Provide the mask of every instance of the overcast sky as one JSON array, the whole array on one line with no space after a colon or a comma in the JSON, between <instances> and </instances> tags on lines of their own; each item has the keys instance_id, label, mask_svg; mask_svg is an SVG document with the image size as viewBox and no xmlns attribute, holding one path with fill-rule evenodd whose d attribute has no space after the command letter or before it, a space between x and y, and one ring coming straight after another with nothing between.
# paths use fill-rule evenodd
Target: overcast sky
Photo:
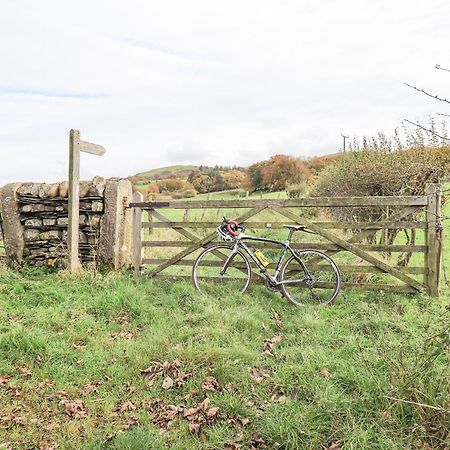
<instances>
[{"instance_id":1,"label":"overcast sky","mask_svg":"<svg viewBox=\"0 0 450 450\"><path fill-rule=\"evenodd\" d=\"M341 145L340 132L355 136L372 135L381 130L391 133L403 118L426 121L430 114L446 111L443 105L403 86L405 81L450 97L450 73L434 69L435 64L450 67L450 2L443 0L345 0L230 0L226 1L206 0L128 0L26 1L0 0L0 185L13 181L50 181L66 179L69 128L80 129L82 139L105 145L108 154L100 158L90 155L82 155L82 176L125 176L164 165L179 164L248 164L276 153L306 156L336 152Z\"/></svg>"}]
</instances>

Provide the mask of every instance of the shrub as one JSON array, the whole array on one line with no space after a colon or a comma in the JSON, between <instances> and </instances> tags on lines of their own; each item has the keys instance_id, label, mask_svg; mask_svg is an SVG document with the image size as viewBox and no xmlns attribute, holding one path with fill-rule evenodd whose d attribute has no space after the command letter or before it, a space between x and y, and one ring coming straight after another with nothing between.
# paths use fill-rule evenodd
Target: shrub
<instances>
[{"instance_id":1,"label":"shrub","mask_svg":"<svg viewBox=\"0 0 450 450\"><path fill-rule=\"evenodd\" d=\"M286 189L287 183L299 183L304 181L309 178L310 174L309 170L305 164L298 159L291 156L281 155L274 155L269 160L256 163L249 167L248 174L250 183L253 190L258 190L277 191Z\"/></svg>"},{"instance_id":2,"label":"shrub","mask_svg":"<svg viewBox=\"0 0 450 450\"><path fill-rule=\"evenodd\" d=\"M302 183L293 184L289 184L286 186L286 190L289 198L298 198L304 196L307 190L307 186L306 181Z\"/></svg>"},{"instance_id":3,"label":"shrub","mask_svg":"<svg viewBox=\"0 0 450 450\"><path fill-rule=\"evenodd\" d=\"M157 181L157 183L156 183L161 193L166 192L173 192L181 189L184 187L184 183L182 180L176 179L166 179L168 178Z\"/></svg>"}]
</instances>

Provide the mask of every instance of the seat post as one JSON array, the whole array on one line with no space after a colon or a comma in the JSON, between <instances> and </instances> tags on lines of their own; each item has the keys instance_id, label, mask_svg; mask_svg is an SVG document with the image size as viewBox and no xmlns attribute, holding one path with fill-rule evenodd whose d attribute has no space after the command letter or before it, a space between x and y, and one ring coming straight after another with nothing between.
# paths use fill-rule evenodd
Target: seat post
<instances>
[{"instance_id":1,"label":"seat post","mask_svg":"<svg viewBox=\"0 0 450 450\"><path fill-rule=\"evenodd\" d=\"M290 242L294 233L296 230L292 228L291 227L288 237L288 241Z\"/></svg>"}]
</instances>

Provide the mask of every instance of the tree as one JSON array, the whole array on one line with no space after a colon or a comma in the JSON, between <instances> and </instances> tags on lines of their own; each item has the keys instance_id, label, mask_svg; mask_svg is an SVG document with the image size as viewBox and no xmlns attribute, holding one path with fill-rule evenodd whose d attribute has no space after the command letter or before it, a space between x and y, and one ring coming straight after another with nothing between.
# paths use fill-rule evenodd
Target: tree
<instances>
[{"instance_id":1,"label":"tree","mask_svg":"<svg viewBox=\"0 0 450 450\"><path fill-rule=\"evenodd\" d=\"M231 170L222 172L222 177L225 189L230 189L243 188L247 181L247 175L244 171L238 170Z\"/></svg>"},{"instance_id":2,"label":"tree","mask_svg":"<svg viewBox=\"0 0 450 450\"><path fill-rule=\"evenodd\" d=\"M287 183L294 184L300 183L306 180L309 176L309 170L305 164L298 159L291 156L283 155L275 155L270 158L261 171L262 179L262 183L266 190L275 191L284 190Z\"/></svg>"},{"instance_id":3,"label":"tree","mask_svg":"<svg viewBox=\"0 0 450 450\"><path fill-rule=\"evenodd\" d=\"M214 185L214 180L208 175L201 173L198 174L198 175L191 180L191 182L197 192L202 193L212 192Z\"/></svg>"}]
</instances>

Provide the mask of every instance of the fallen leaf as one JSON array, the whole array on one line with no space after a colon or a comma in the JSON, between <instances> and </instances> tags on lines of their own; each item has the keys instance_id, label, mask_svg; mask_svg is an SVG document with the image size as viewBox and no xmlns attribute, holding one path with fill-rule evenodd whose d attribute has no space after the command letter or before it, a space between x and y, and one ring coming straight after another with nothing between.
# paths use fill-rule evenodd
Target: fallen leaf
<instances>
[{"instance_id":1,"label":"fallen leaf","mask_svg":"<svg viewBox=\"0 0 450 450\"><path fill-rule=\"evenodd\" d=\"M217 413L219 411L219 407L214 407L210 408L207 412L207 417L210 418L214 417Z\"/></svg>"},{"instance_id":2,"label":"fallen leaf","mask_svg":"<svg viewBox=\"0 0 450 450\"><path fill-rule=\"evenodd\" d=\"M250 373L255 382L259 384L260 383L266 378L268 378L270 377L269 373L265 370L264 369L252 368Z\"/></svg>"},{"instance_id":3,"label":"fallen leaf","mask_svg":"<svg viewBox=\"0 0 450 450\"><path fill-rule=\"evenodd\" d=\"M278 312L274 312L273 317L273 319L277 327L281 328L283 325L283 323L280 314Z\"/></svg>"},{"instance_id":4,"label":"fallen leaf","mask_svg":"<svg viewBox=\"0 0 450 450\"><path fill-rule=\"evenodd\" d=\"M72 347L78 350L84 350L86 348L86 344L82 343L74 343L73 342Z\"/></svg>"},{"instance_id":5,"label":"fallen leaf","mask_svg":"<svg viewBox=\"0 0 450 450\"><path fill-rule=\"evenodd\" d=\"M194 434L199 434L200 430L201 424L196 422L190 422L188 426L189 427L189 431Z\"/></svg>"},{"instance_id":6,"label":"fallen leaf","mask_svg":"<svg viewBox=\"0 0 450 450\"><path fill-rule=\"evenodd\" d=\"M208 376L205 380L202 385L202 388L208 391L212 391L214 392L220 390L220 386L216 378L212 376Z\"/></svg>"},{"instance_id":7,"label":"fallen leaf","mask_svg":"<svg viewBox=\"0 0 450 450\"><path fill-rule=\"evenodd\" d=\"M28 376L31 375L32 375L32 371L25 366L20 366L16 369L21 373Z\"/></svg>"},{"instance_id":8,"label":"fallen leaf","mask_svg":"<svg viewBox=\"0 0 450 450\"><path fill-rule=\"evenodd\" d=\"M137 407L136 406L133 402L129 401L124 401L119 408L120 413L121 412L132 411L136 410Z\"/></svg>"},{"instance_id":9,"label":"fallen leaf","mask_svg":"<svg viewBox=\"0 0 450 450\"><path fill-rule=\"evenodd\" d=\"M85 406L81 400L79 399L73 400L75 401L70 401L66 399L60 400L60 404L64 405L66 414L71 418L77 419L78 418L82 418L86 416L87 414L85 407Z\"/></svg>"},{"instance_id":10,"label":"fallen leaf","mask_svg":"<svg viewBox=\"0 0 450 450\"><path fill-rule=\"evenodd\" d=\"M174 382L168 375L164 380L162 384L162 388L166 390L169 389L173 386Z\"/></svg>"},{"instance_id":11,"label":"fallen leaf","mask_svg":"<svg viewBox=\"0 0 450 450\"><path fill-rule=\"evenodd\" d=\"M332 374L328 371L325 369L320 369L319 371L319 375L323 377L324 378L328 378L332 377Z\"/></svg>"},{"instance_id":12,"label":"fallen leaf","mask_svg":"<svg viewBox=\"0 0 450 450\"><path fill-rule=\"evenodd\" d=\"M92 383L90 384L83 385L83 386L81 389L81 393L82 395L86 395L92 392L96 392L97 390L97 385Z\"/></svg>"}]
</instances>

